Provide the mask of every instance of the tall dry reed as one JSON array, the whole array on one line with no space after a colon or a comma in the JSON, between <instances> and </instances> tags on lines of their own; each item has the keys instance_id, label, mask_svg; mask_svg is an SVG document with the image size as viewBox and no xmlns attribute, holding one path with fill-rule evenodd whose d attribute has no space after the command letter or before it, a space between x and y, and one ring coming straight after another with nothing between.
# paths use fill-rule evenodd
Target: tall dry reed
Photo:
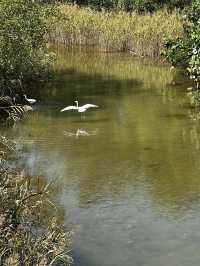
<instances>
[{"instance_id":1,"label":"tall dry reed","mask_svg":"<svg viewBox=\"0 0 200 266\"><path fill-rule=\"evenodd\" d=\"M182 25L178 13L174 12L169 14L166 10L161 10L153 14L139 15L134 13L130 14L125 12L112 12L100 11L102 12L95 11L89 8L81 8L75 5L60 5L61 17L59 22L55 23L55 30L50 35L50 40L63 43L67 45L78 45L95 46L99 49L107 52L122 51L129 51L136 55L140 56L159 57L165 37L176 37L182 34Z\"/></svg>"}]
</instances>

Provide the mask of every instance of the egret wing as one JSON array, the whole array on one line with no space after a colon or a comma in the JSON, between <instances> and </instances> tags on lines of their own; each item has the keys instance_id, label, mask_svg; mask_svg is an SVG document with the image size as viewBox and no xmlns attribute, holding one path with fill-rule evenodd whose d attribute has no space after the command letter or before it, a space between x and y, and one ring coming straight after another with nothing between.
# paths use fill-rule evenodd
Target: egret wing
<instances>
[{"instance_id":1,"label":"egret wing","mask_svg":"<svg viewBox=\"0 0 200 266\"><path fill-rule=\"evenodd\" d=\"M28 102L31 104L32 104L36 103L36 99L28 99L27 97Z\"/></svg>"},{"instance_id":2,"label":"egret wing","mask_svg":"<svg viewBox=\"0 0 200 266\"><path fill-rule=\"evenodd\" d=\"M62 112L70 110L77 110L77 107L75 106L68 106L64 108L59 111Z\"/></svg>"},{"instance_id":3,"label":"egret wing","mask_svg":"<svg viewBox=\"0 0 200 266\"><path fill-rule=\"evenodd\" d=\"M80 107L86 109L91 108L97 108L99 106L92 104L86 104Z\"/></svg>"}]
</instances>

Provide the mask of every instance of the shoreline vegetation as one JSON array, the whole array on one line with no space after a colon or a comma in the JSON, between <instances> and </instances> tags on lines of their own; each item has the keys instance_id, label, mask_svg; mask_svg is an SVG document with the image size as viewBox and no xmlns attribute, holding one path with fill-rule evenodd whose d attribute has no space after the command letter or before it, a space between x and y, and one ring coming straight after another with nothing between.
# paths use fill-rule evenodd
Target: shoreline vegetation
<instances>
[{"instance_id":1,"label":"shoreline vegetation","mask_svg":"<svg viewBox=\"0 0 200 266\"><path fill-rule=\"evenodd\" d=\"M8 165L7 159L10 153L15 153L15 145L4 137L0 137L0 217L0 265L6 265L4 266L15 265L43 266L52 265L71 265L73 261L70 255L71 241L71 232L69 231L58 223L58 210L50 200L50 192L51 188L50 184L45 184L44 180L37 179L25 176L22 170L11 169Z\"/></svg>"},{"instance_id":2,"label":"shoreline vegetation","mask_svg":"<svg viewBox=\"0 0 200 266\"><path fill-rule=\"evenodd\" d=\"M200 0L193 0L192 8L186 17L185 28L179 10L163 8L152 12L146 11L140 13L115 10L93 9L89 7L81 7L77 5L61 4L55 1L5 0L0 0L0 22L1 26L0 37L0 98L1 118L13 124L22 118L24 113L32 108L21 101L21 97L27 93L31 97L31 81L41 81L48 77L54 57L47 49L47 39L67 45L92 46L104 52L129 52L136 56L141 57L161 58L163 47L167 50L165 57L171 64L175 66L184 62L191 79L197 83L195 91L192 87L190 93L193 99L199 104L200 100L199 88L200 78L200 31L199 27L200 7ZM57 214L50 216L46 215L44 205L50 202L48 197L49 185L37 186L37 179L24 176L20 170L11 169L7 160L8 153L15 151L10 142L0 136L0 261L0 265L27 265L34 266L57 265L57 261L63 263L59 265L71 265L72 259L69 254L71 234L57 222Z\"/></svg>"},{"instance_id":3,"label":"shoreline vegetation","mask_svg":"<svg viewBox=\"0 0 200 266\"><path fill-rule=\"evenodd\" d=\"M88 7L79 7L78 5L60 4L59 9L61 16L59 21L54 21L54 30L49 33L49 42L60 43L70 46L74 45L81 46L92 46L103 52L129 52L136 56L142 57L161 58L161 54L164 44L166 38L177 38L181 36L183 30L180 15L176 10L170 12L166 9L159 10L152 14L148 13L141 15L134 13L129 13L122 11L116 11L109 12L104 10L100 11L97 11Z\"/></svg>"},{"instance_id":4,"label":"shoreline vegetation","mask_svg":"<svg viewBox=\"0 0 200 266\"><path fill-rule=\"evenodd\" d=\"M66 227L59 224L58 217L59 219L58 209L51 200L50 193L51 186L43 179L39 182L39 178L24 175L22 170L17 169L10 167L9 155L16 152L14 144L2 136L0 136L0 265L25 266L69 265L73 262L70 254L71 242L71 234ZM51 17L56 16L56 8L53 6L46 6L37 1L21 0L0 0L0 22L1 26L0 37L0 116L1 126L12 126L23 117L27 111L32 110L31 103L27 101L26 92L30 97L32 93L30 82L47 78L49 73L49 67L52 63L51 54L47 51L45 36L49 30L47 20Z\"/></svg>"}]
</instances>

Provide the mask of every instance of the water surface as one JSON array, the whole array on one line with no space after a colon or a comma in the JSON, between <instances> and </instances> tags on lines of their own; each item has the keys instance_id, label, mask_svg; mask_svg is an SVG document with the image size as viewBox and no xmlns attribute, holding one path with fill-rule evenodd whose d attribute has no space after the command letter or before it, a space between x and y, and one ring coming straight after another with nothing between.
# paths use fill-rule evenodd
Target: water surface
<instances>
[{"instance_id":1,"label":"water surface","mask_svg":"<svg viewBox=\"0 0 200 266\"><path fill-rule=\"evenodd\" d=\"M163 265L178 266L199 265L200 257L199 249L200 245L200 162L199 123L193 119L185 94L186 82L183 76L168 67L122 54L102 54L81 50L57 47L56 50L59 55L55 68L55 77L47 83L42 84L39 92L35 89L32 96L38 97L38 102L33 113L26 119L11 129L0 131L5 135L17 140L20 153L20 163L28 174L44 177L48 180L56 180L57 188L54 197L64 212L66 224L70 224L74 229L74 251L75 265L84 266L158 266ZM73 112L59 113L60 108L73 104L76 99L80 104L91 103L99 105L99 109L89 110L83 118L79 113Z\"/></svg>"}]
</instances>

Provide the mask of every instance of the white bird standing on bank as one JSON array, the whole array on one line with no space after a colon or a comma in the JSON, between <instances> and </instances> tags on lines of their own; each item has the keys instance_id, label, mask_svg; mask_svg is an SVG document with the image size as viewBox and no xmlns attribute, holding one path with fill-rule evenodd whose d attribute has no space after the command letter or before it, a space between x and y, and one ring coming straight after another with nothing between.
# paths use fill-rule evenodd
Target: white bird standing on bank
<instances>
[{"instance_id":1,"label":"white bird standing on bank","mask_svg":"<svg viewBox=\"0 0 200 266\"><path fill-rule=\"evenodd\" d=\"M62 112L70 110L76 110L81 113L85 112L88 108L96 108L99 106L91 104L86 104L82 106L80 106L78 105L78 101L75 101L76 105L77 106L68 106L60 110L60 112Z\"/></svg>"},{"instance_id":2,"label":"white bird standing on bank","mask_svg":"<svg viewBox=\"0 0 200 266\"><path fill-rule=\"evenodd\" d=\"M32 104L36 103L36 99L32 99L28 98L27 97L24 93L24 99L30 103L31 104Z\"/></svg>"}]
</instances>

